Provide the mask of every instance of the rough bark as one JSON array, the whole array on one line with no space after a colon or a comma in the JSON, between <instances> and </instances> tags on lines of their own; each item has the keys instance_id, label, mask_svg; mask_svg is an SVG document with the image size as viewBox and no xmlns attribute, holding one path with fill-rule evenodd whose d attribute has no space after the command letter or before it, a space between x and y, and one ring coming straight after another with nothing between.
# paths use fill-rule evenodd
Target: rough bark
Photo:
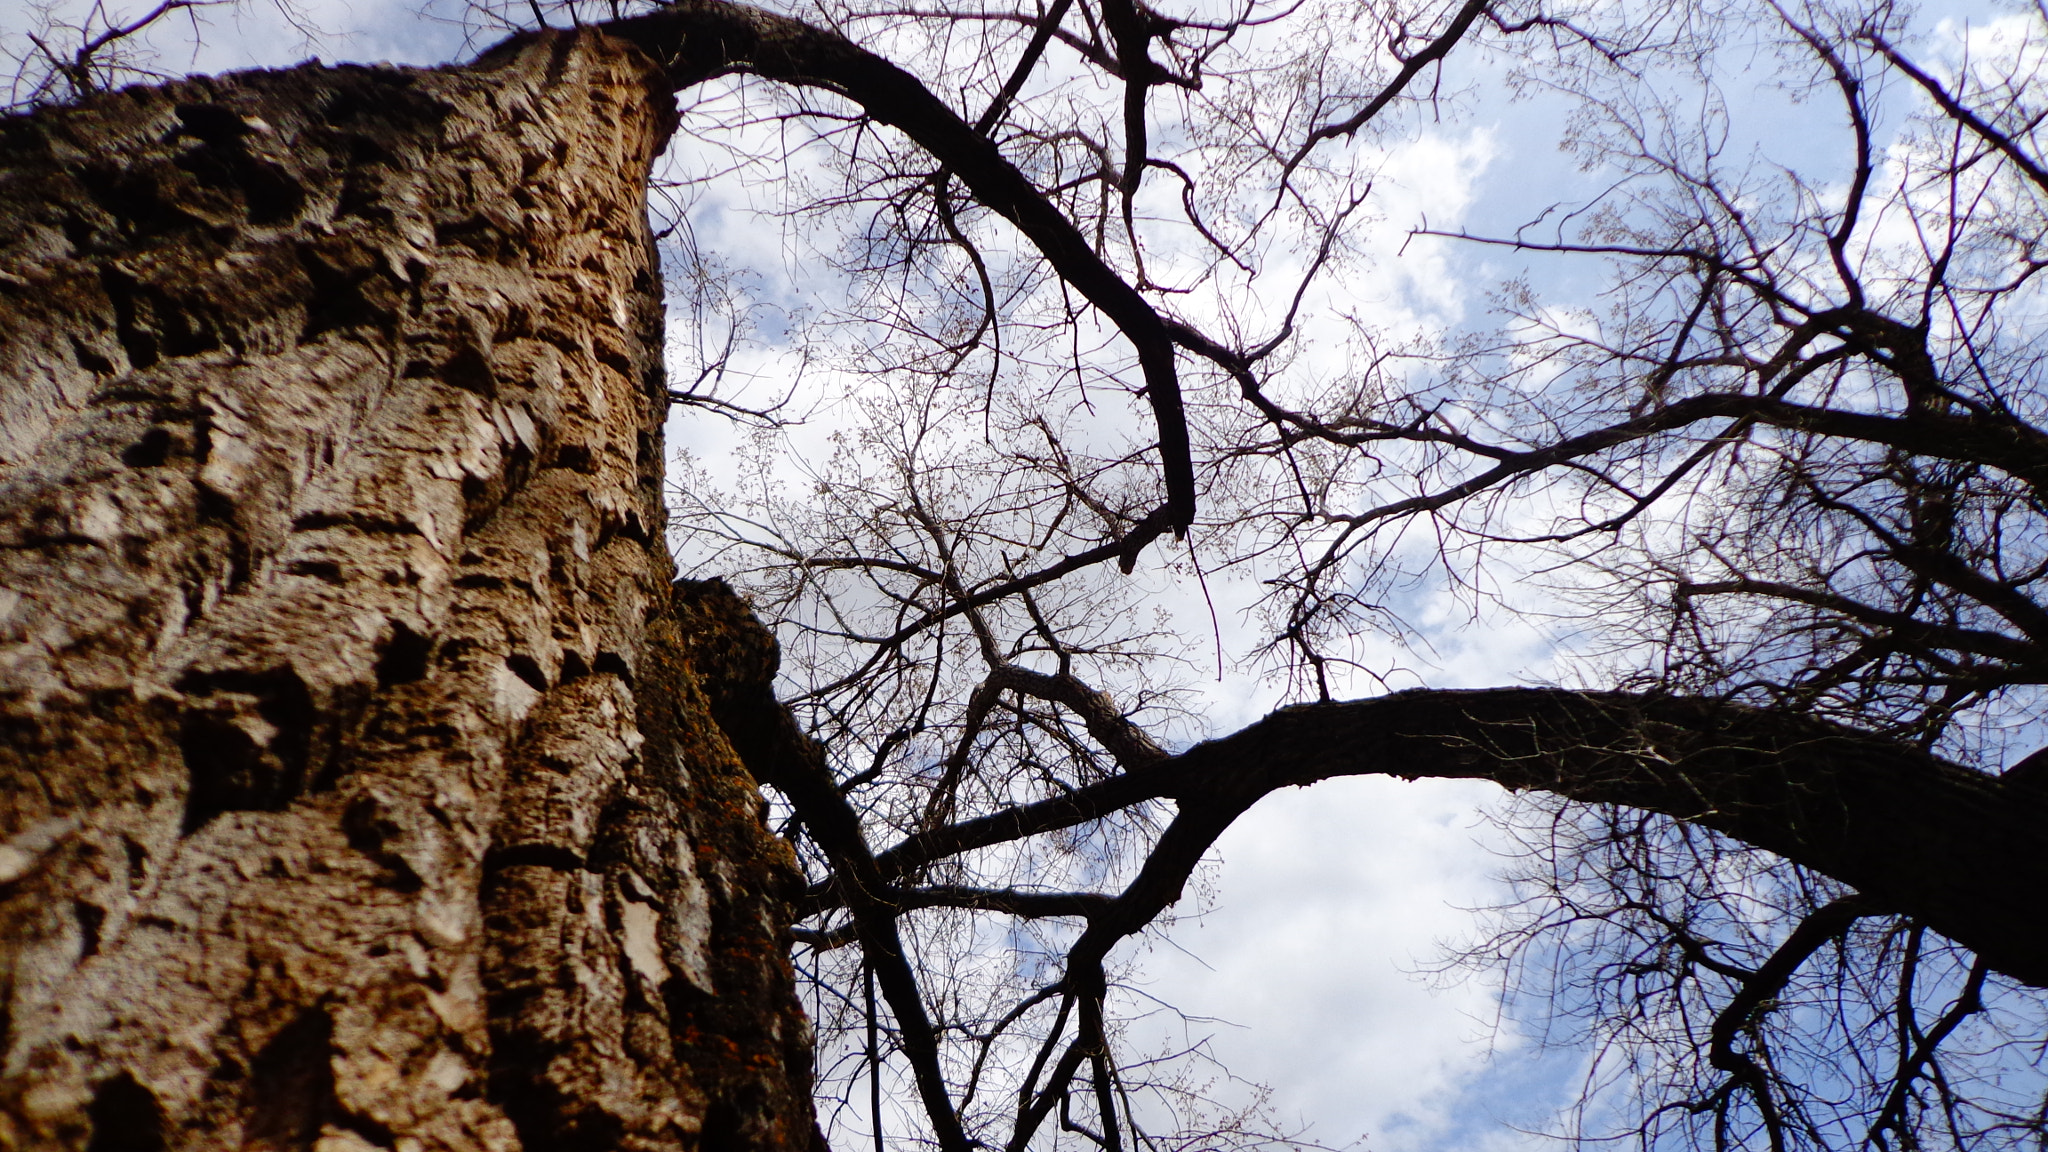
<instances>
[{"instance_id":1,"label":"rough bark","mask_svg":"<svg viewBox=\"0 0 2048 1152\"><path fill-rule=\"evenodd\" d=\"M812 1146L807 1041L784 950L793 861L761 826L753 783L710 714L691 661L704 618L677 613L662 538L660 300L643 204L646 169L667 135L668 85L633 47L587 32L526 37L460 69L304 68L137 89L0 125L0 1111L0 1145L25 1148L760 1149Z\"/></svg>"}]
</instances>

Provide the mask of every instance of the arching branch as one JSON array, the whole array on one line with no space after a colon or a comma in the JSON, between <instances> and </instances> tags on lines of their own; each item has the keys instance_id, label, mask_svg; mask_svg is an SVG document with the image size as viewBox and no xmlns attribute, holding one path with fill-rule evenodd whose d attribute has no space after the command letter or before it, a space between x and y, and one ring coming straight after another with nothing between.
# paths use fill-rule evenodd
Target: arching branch
<instances>
[{"instance_id":1,"label":"arching branch","mask_svg":"<svg viewBox=\"0 0 2048 1152\"><path fill-rule=\"evenodd\" d=\"M901 131L958 177L980 204L1017 226L1065 281L1113 322L1135 349L1158 430L1167 501L1128 535L1118 557L1128 569L1142 547L1169 529L1181 534L1192 522L1197 498L1189 435L1168 325L1150 303L1098 255L1085 236L986 137L909 73L838 34L750 6L716 0L686 0L649 15L599 25L604 33L634 43L656 61L673 91L737 72L838 93L857 104L873 119Z\"/></svg>"},{"instance_id":2,"label":"arching branch","mask_svg":"<svg viewBox=\"0 0 2048 1152\"><path fill-rule=\"evenodd\" d=\"M1837 879L1892 909L1914 916L1979 954L1996 970L2032 985L2048 986L2048 923L2031 912L2048 886L2048 803L2036 792L1942 760L1909 745L1808 717L1699 698L1505 687L1481 690L1415 690L1372 699L1284 708L1236 734L1195 746L1176 758L1041 802L918 834L876 857L877 872L891 877L953 853L1076 825L1147 800L1173 799L1180 809L1115 914L1096 915L1077 950L1101 949L1142 926L1174 901L1199 857L1236 816L1271 791L1351 775L1484 779L1516 791L1542 791L1580 802L1618 804L1700 824Z\"/></svg>"}]
</instances>

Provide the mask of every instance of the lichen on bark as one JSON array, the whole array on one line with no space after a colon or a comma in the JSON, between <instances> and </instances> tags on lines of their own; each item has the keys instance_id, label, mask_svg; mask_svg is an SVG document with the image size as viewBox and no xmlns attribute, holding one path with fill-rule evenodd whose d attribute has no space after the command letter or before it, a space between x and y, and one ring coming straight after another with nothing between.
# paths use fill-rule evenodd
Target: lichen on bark
<instances>
[{"instance_id":1,"label":"lichen on bark","mask_svg":"<svg viewBox=\"0 0 2048 1152\"><path fill-rule=\"evenodd\" d=\"M659 492L665 400L657 265L645 221L645 175L670 130L668 89L636 49L591 32L523 38L460 68L307 67L138 88L0 124L0 1062L0 1145L25 1148L760 1149L813 1146L807 1040L783 946L793 862L761 824L754 784L711 715L690 656L694 616L674 606Z\"/></svg>"}]
</instances>

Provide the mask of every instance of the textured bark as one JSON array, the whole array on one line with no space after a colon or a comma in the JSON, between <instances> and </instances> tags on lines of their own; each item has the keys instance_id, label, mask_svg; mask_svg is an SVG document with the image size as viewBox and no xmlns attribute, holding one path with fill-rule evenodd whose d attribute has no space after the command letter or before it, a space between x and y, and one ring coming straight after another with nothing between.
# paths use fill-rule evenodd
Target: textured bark
<instances>
[{"instance_id":1,"label":"textured bark","mask_svg":"<svg viewBox=\"0 0 2048 1152\"><path fill-rule=\"evenodd\" d=\"M660 302L644 207L644 176L667 134L668 84L633 47L590 33L551 33L514 42L461 69L305 68L132 90L0 126L0 1146L31 1148L715 1149L812 1147L808 1044L784 950L794 862L761 825L753 783L710 713L691 662L706 618L676 611L662 537Z\"/></svg>"}]
</instances>

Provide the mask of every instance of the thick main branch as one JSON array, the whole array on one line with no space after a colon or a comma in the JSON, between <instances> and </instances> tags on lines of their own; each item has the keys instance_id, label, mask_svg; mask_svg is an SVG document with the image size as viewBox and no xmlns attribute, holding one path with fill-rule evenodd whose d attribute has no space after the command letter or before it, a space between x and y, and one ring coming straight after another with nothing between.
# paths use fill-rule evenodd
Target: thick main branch
<instances>
[{"instance_id":1,"label":"thick main branch","mask_svg":"<svg viewBox=\"0 0 2048 1152\"><path fill-rule=\"evenodd\" d=\"M1902 744L1816 720L1701 699L1539 689L1408 692L1373 700L1285 709L1230 737L1199 746L1176 760L1184 777L1167 794L1203 799L1357 774L1488 779L1515 790L1543 790L1575 800L1650 810L1706 826L1835 878L1972 948L2005 975L2048 986L2048 918L2040 915L2048 881L2048 807L2035 795Z\"/></svg>"},{"instance_id":2,"label":"thick main branch","mask_svg":"<svg viewBox=\"0 0 2048 1152\"><path fill-rule=\"evenodd\" d=\"M1146 868L1128 916L1098 918L1095 931L1123 935L1177 898L1186 869L1236 815L1273 790L1347 775L1486 779L1513 790L1540 790L1581 802L1619 804L1699 824L1826 874L1970 947L2000 972L2031 984L2048 987L2048 918L2040 914L2048 870L2048 798L1887 739L1813 719L1695 698L1514 688L1467 691L1417 690L1373 699L1286 708L1235 734L1197 746L1170 760L1043 802L919 834L878 856L879 872L893 876L945 855L1084 822L1147 800L1173 799L1181 809L1176 840L1171 866Z\"/></svg>"},{"instance_id":3,"label":"thick main branch","mask_svg":"<svg viewBox=\"0 0 2048 1152\"><path fill-rule=\"evenodd\" d=\"M635 44L660 64L672 89L681 90L717 76L738 73L835 92L859 105L872 119L900 130L960 180L980 204L1008 220L1031 241L1063 280L1113 322L1135 349L1157 425L1167 500L1159 512L1135 529L1123 553L1126 566L1144 544L1169 528L1179 532L1191 524L1197 502L1189 436L1168 325L1142 294L1104 261L1084 235L997 147L911 74L840 35L785 16L723 0L683 0L653 14L601 25L602 32Z\"/></svg>"}]
</instances>

